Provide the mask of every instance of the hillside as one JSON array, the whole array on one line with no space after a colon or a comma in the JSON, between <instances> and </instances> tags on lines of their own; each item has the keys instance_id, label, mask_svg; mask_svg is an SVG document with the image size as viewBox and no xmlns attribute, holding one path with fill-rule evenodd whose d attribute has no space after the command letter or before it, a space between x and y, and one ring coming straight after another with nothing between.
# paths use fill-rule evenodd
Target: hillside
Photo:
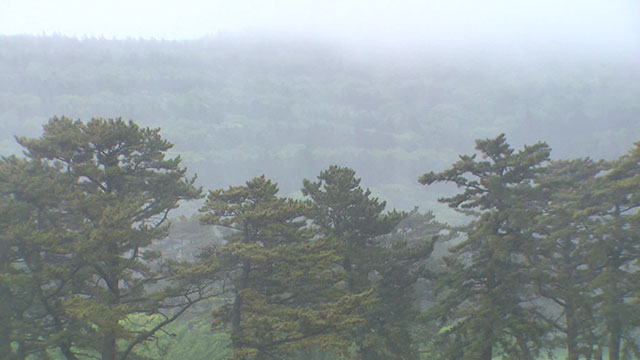
<instances>
[{"instance_id":1,"label":"hillside","mask_svg":"<svg viewBox=\"0 0 640 360\"><path fill-rule=\"evenodd\" d=\"M62 37L0 36L0 149L3 154L20 152L13 135L39 136L42 124L55 114L74 118L117 117L134 120L143 126L160 127L206 189L241 183L253 176L264 173L278 182L285 195L298 192L303 177L311 178L332 162L353 167L366 185L393 206L408 209L417 204L423 208L438 208L434 197L415 181L425 171L442 169L460 154L472 152L473 139L491 137L504 132L515 147L543 140L551 145L553 158L577 157L616 158L640 138L640 103L640 61L624 54L589 54L577 52L537 53L532 50L406 54L361 51L327 44L266 39L218 38L179 42L140 40L71 39Z\"/></svg>"}]
</instances>

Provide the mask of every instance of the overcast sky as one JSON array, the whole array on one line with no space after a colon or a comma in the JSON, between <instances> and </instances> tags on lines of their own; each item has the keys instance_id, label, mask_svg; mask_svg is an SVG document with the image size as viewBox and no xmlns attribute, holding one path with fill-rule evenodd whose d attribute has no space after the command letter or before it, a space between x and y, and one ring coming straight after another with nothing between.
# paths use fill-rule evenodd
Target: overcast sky
<instances>
[{"instance_id":1,"label":"overcast sky","mask_svg":"<svg viewBox=\"0 0 640 360\"><path fill-rule=\"evenodd\" d=\"M79 37L85 36L126 38L191 39L219 33L263 33L325 38L330 40L361 41L376 43L456 42L511 41L594 43L601 44L608 43L631 47L640 47L640 0L359 0L228 0L170 0L0 0L0 34L60 34Z\"/></svg>"}]
</instances>

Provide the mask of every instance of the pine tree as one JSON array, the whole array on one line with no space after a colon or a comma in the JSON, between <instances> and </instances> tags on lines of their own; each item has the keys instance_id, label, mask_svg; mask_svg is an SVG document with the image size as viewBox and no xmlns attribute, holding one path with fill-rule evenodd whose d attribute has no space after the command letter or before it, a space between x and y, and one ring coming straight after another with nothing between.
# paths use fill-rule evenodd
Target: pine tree
<instances>
[{"instance_id":1,"label":"pine tree","mask_svg":"<svg viewBox=\"0 0 640 360\"><path fill-rule=\"evenodd\" d=\"M525 303L531 290L526 286L530 283L529 266L526 255L535 249L537 241L530 231L539 212L538 207L532 206L540 196L540 192L532 182L548 158L550 150L545 143L538 143L516 152L507 144L503 134L494 139L476 140L476 148L484 160L477 160L475 155L463 155L451 168L439 173L430 172L421 176L419 182L427 185L437 182L451 182L464 190L459 194L439 200L456 210L476 218L463 229L467 237L450 249L452 254L445 259L448 270L440 277L440 303L429 311L427 317L441 320L444 324L438 335L450 341L450 345L444 349L444 358L470 358L482 360L490 360L496 355L502 353L510 358L535 359L545 328L537 321L532 308Z\"/></svg>"},{"instance_id":2,"label":"pine tree","mask_svg":"<svg viewBox=\"0 0 640 360\"><path fill-rule=\"evenodd\" d=\"M602 162L595 162L588 159L578 159L569 161L553 161L536 180L546 193L546 201L541 202L541 211L536 219L536 225L533 230L539 239L537 251L530 254L529 262L533 265L535 293L549 301L537 314L552 327L552 332L562 334L559 338L553 339L552 344L558 346L564 345L568 351L567 360L577 360L581 354L589 358L600 351L598 336L594 331L598 326L593 310L596 302L591 284L596 275L588 268L589 260L589 250L595 240L591 230L591 222L588 217L580 214L586 208L593 206L598 199L593 198L595 177L603 170Z\"/></svg>"},{"instance_id":3,"label":"pine tree","mask_svg":"<svg viewBox=\"0 0 640 360\"><path fill-rule=\"evenodd\" d=\"M234 186L209 192L201 220L205 224L220 226L234 230L223 245L211 247L202 254L202 259L226 274L225 280L231 293L231 301L214 311L216 325L230 324L234 359L255 359L278 358L301 351L312 349L342 353L349 346L342 334L362 321L351 313L366 300L365 296L338 297L332 286L338 276L333 265L339 259L325 241L313 238L313 234L306 225L306 216L311 208L307 202L277 197L278 186L262 176L249 181L243 186Z\"/></svg>"},{"instance_id":4,"label":"pine tree","mask_svg":"<svg viewBox=\"0 0 640 360\"><path fill-rule=\"evenodd\" d=\"M68 221L67 211L61 211L69 201L68 180L51 168L44 167L37 163L14 157L1 159L0 165L0 284L3 300L0 309L4 333L2 337L1 357L8 359L24 359L30 355L42 356L49 347L57 347L64 353L70 354L70 339L60 335L66 324L60 299L69 292L70 269L77 268L69 254L69 240L73 240L73 235L67 234L58 224Z\"/></svg>"},{"instance_id":5,"label":"pine tree","mask_svg":"<svg viewBox=\"0 0 640 360\"><path fill-rule=\"evenodd\" d=\"M580 214L589 216L591 232L595 239L589 255L589 267L596 276L591 285L596 294L596 305L597 317L604 325L602 336L606 338L604 345L607 349L609 359L614 360L640 356L640 346L632 335L640 323L640 308L638 303L640 280L638 268L640 255L640 185L640 143L636 143L634 148L627 154L609 164L609 171L603 176L596 178L592 189L595 200L593 205L584 209Z\"/></svg>"},{"instance_id":6,"label":"pine tree","mask_svg":"<svg viewBox=\"0 0 640 360\"><path fill-rule=\"evenodd\" d=\"M418 265L428 257L433 249L433 238L416 240L409 248L406 237L400 240L401 235L382 237L392 233L406 214L394 211L384 212L386 204L371 196L371 191L360 188L360 179L356 178L354 170L334 165L321 172L316 183L304 179L302 192L312 200L315 208L311 216L321 235L331 242L341 258L340 265L346 276L345 290L349 294L358 294L368 291L373 291L375 302L373 306L361 309L366 322L353 333L357 351L357 359L416 359L418 353L410 333L411 321L416 313L414 287L421 269Z\"/></svg>"},{"instance_id":7,"label":"pine tree","mask_svg":"<svg viewBox=\"0 0 640 360\"><path fill-rule=\"evenodd\" d=\"M18 138L18 142L25 148L26 161L11 160L12 166L21 167L14 174L23 174L24 182L14 175L3 178L4 194L28 209L14 225L26 229L22 233L14 232L12 249L17 252L22 264L12 269L24 273L31 283L38 302L28 310L42 320L30 328L48 341L42 347L58 347L67 359L76 359L79 353L98 354L104 360L131 358L133 347L152 338L161 327L172 321L200 298L203 289L196 284L166 285L170 274L159 264L160 254L149 249L155 240L165 237L168 212L177 207L179 201L198 198L201 192L186 175L186 169L180 167L180 158L166 159L165 154L173 146L161 137L158 129L144 129L120 119L93 119L87 123L64 118L52 118L44 128L43 137L34 139ZM176 309L151 330L133 330L125 324L132 314L162 314L168 308ZM26 178L30 172L36 172L31 179Z\"/></svg>"}]
</instances>

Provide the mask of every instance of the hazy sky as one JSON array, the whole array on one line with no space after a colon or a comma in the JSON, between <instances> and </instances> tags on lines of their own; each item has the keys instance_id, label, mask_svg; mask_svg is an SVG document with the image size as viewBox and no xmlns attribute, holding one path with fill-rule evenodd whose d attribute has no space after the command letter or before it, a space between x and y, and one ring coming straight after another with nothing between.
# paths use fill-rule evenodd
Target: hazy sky
<instances>
[{"instance_id":1,"label":"hazy sky","mask_svg":"<svg viewBox=\"0 0 640 360\"><path fill-rule=\"evenodd\" d=\"M72 36L89 36L179 39L197 38L218 33L263 33L326 37L332 40L354 40L375 43L412 43L424 41L463 42L523 40L541 42L586 42L611 43L640 48L640 0L393 0L323 0L319 1L301 0L176 0L0 0L0 34L46 34L59 33Z\"/></svg>"}]
</instances>

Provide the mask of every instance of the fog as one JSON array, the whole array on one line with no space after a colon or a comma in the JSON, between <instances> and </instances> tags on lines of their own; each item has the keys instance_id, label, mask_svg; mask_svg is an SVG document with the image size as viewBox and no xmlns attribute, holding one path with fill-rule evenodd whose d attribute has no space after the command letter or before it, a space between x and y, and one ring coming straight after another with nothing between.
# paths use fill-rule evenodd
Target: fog
<instances>
[{"instance_id":1,"label":"fog","mask_svg":"<svg viewBox=\"0 0 640 360\"><path fill-rule=\"evenodd\" d=\"M75 37L134 38L177 40L193 39L224 34L241 34L257 37L271 36L288 37L381 47L416 51L436 47L508 48L516 46L544 48L562 46L637 51L640 43L640 2L631 0L564 0L513 1L505 0L475 1L468 0L428 1L405 0L401 1L335 1L284 0L268 1L153 1L149 0L133 1L119 0L90 2L78 0L49 1L45 0L4 0L0 20L0 34L58 34Z\"/></svg>"},{"instance_id":2,"label":"fog","mask_svg":"<svg viewBox=\"0 0 640 360\"><path fill-rule=\"evenodd\" d=\"M285 359L405 360L594 358L625 359L640 355L640 274L638 226L640 215L640 0L398 0L154 1L0 0L0 359L156 359L160 360Z\"/></svg>"}]
</instances>

